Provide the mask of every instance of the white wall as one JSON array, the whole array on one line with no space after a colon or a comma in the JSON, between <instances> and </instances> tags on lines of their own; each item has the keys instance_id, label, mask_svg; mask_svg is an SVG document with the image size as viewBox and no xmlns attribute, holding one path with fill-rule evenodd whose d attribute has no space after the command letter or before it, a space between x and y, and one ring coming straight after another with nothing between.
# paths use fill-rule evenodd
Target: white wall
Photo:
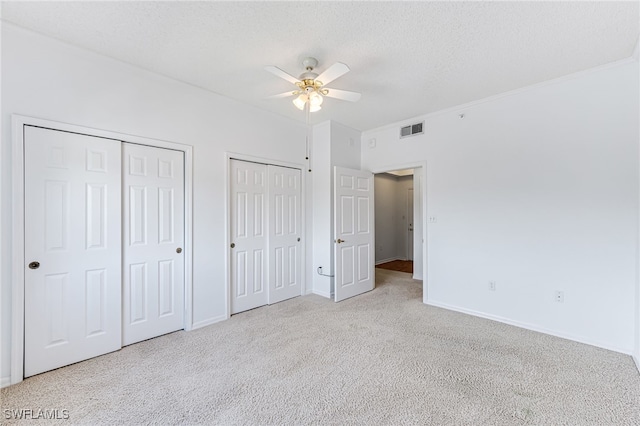
<instances>
[{"instance_id":1,"label":"white wall","mask_svg":"<svg viewBox=\"0 0 640 426\"><path fill-rule=\"evenodd\" d=\"M332 178L331 161L331 123L327 121L313 127L313 132L311 154L311 166L312 172L309 174L312 182L313 201L312 220L313 225L312 244L312 292L327 298L331 296L332 280L329 276L333 274L333 262L332 249L333 245L332 218L332 207L333 199L331 187ZM317 273L318 267L322 267L323 277Z\"/></svg>"},{"instance_id":2,"label":"white wall","mask_svg":"<svg viewBox=\"0 0 640 426\"><path fill-rule=\"evenodd\" d=\"M285 118L250 107L197 88L7 25L2 24L2 71L1 214L2 234L1 277L2 313L0 378L9 376L11 297L11 149L10 114L14 113L95 128L187 144L194 146L193 289L193 321L197 326L225 318L225 234L224 189L225 151L236 152L264 158L300 164L305 164L305 126ZM312 240L308 237L308 251Z\"/></svg>"},{"instance_id":3,"label":"white wall","mask_svg":"<svg viewBox=\"0 0 640 426\"><path fill-rule=\"evenodd\" d=\"M633 350L635 329L634 306L636 281L638 224L638 113L638 63L630 60L454 109L421 117L363 133L362 167L373 170L389 170L390 166L426 160L427 216L436 218L436 223L427 223L428 274L428 303L501 320L628 353ZM400 126L425 119L425 134L400 140L398 136ZM564 291L564 303L554 302L555 290ZM488 291L489 280L497 282L497 291ZM376 140L376 148L368 147L372 139Z\"/></svg>"},{"instance_id":4,"label":"white wall","mask_svg":"<svg viewBox=\"0 0 640 426\"><path fill-rule=\"evenodd\" d=\"M312 153L311 157L312 169L311 175L314 196L313 213L313 239L312 244L313 268L313 292L324 297L330 297L333 292L333 278L317 274L317 268L321 266L324 275L334 275L334 264L333 253L334 249L333 234L333 166L360 169L361 133L334 121L327 121L313 126Z\"/></svg>"},{"instance_id":5,"label":"white wall","mask_svg":"<svg viewBox=\"0 0 640 426\"><path fill-rule=\"evenodd\" d=\"M375 260L376 264L392 260L398 259L397 246L397 221L398 223L396 200L397 177L386 173L374 175L375 221Z\"/></svg>"}]
</instances>

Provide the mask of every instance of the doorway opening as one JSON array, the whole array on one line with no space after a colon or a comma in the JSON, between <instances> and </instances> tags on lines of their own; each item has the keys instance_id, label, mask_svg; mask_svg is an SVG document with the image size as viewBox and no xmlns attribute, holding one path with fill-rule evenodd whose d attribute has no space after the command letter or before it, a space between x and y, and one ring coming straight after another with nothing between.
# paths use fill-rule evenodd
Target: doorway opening
<instances>
[{"instance_id":1,"label":"doorway opening","mask_svg":"<svg viewBox=\"0 0 640 426\"><path fill-rule=\"evenodd\" d=\"M399 278L422 281L422 300L426 303L428 290L427 275L427 260L426 245L427 235L426 212L426 163L415 163L403 165L384 167L373 170L375 185L375 263L377 274L384 281L389 274L388 270Z\"/></svg>"},{"instance_id":2,"label":"doorway opening","mask_svg":"<svg viewBox=\"0 0 640 426\"><path fill-rule=\"evenodd\" d=\"M414 169L403 169L380 173L375 175L375 233L376 237L375 250L375 266L379 268L407 273L413 276L414 232Z\"/></svg>"}]
</instances>

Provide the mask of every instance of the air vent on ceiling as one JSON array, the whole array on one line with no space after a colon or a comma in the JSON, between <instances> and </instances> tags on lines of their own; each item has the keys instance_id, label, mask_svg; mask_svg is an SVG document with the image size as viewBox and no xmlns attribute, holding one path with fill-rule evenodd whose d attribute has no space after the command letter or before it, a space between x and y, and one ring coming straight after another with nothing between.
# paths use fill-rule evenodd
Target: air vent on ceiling
<instances>
[{"instance_id":1,"label":"air vent on ceiling","mask_svg":"<svg viewBox=\"0 0 640 426\"><path fill-rule=\"evenodd\" d=\"M410 125L400 128L400 137L402 138L424 133L423 128L424 122L414 124Z\"/></svg>"}]
</instances>

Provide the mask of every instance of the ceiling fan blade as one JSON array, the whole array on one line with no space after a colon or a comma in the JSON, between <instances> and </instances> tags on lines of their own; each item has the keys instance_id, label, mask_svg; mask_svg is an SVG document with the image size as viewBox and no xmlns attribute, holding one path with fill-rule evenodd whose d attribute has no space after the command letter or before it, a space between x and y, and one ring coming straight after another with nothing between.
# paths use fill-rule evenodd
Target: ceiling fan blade
<instances>
[{"instance_id":1,"label":"ceiling fan blade","mask_svg":"<svg viewBox=\"0 0 640 426\"><path fill-rule=\"evenodd\" d=\"M358 101L361 97L361 94L356 92L342 90L336 89L322 88L328 91L325 96L328 97L354 102Z\"/></svg>"},{"instance_id":2,"label":"ceiling fan blade","mask_svg":"<svg viewBox=\"0 0 640 426\"><path fill-rule=\"evenodd\" d=\"M343 63L337 62L330 67L317 77L316 80L321 82L323 85L327 85L327 84L350 71L349 67Z\"/></svg>"},{"instance_id":3,"label":"ceiling fan blade","mask_svg":"<svg viewBox=\"0 0 640 426\"><path fill-rule=\"evenodd\" d=\"M269 96L265 99L271 99L282 98L295 95L299 92L293 90L291 91L289 91L282 93L270 96Z\"/></svg>"},{"instance_id":4,"label":"ceiling fan blade","mask_svg":"<svg viewBox=\"0 0 640 426\"><path fill-rule=\"evenodd\" d=\"M292 76L281 69L277 67L273 66L266 66L265 70L270 72L277 76L286 80L294 84L298 83L299 81L298 79Z\"/></svg>"}]
</instances>

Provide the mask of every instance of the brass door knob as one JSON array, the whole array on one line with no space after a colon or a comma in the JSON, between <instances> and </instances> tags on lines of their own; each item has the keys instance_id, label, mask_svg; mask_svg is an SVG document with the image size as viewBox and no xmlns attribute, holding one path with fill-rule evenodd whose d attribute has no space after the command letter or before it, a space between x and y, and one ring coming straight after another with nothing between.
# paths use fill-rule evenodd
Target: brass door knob
<instances>
[{"instance_id":1,"label":"brass door knob","mask_svg":"<svg viewBox=\"0 0 640 426\"><path fill-rule=\"evenodd\" d=\"M176 251L178 254L182 252L182 248L177 248Z\"/></svg>"},{"instance_id":2,"label":"brass door knob","mask_svg":"<svg viewBox=\"0 0 640 426\"><path fill-rule=\"evenodd\" d=\"M233 248L235 248L235 243L231 243L230 247Z\"/></svg>"},{"instance_id":3,"label":"brass door knob","mask_svg":"<svg viewBox=\"0 0 640 426\"><path fill-rule=\"evenodd\" d=\"M345 240L339 239L338 239L335 241L339 244L345 242Z\"/></svg>"},{"instance_id":4,"label":"brass door knob","mask_svg":"<svg viewBox=\"0 0 640 426\"><path fill-rule=\"evenodd\" d=\"M29 263L28 267L31 269L38 269L40 267L40 263L36 261L32 261L34 262Z\"/></svg>"}]
</instances>

